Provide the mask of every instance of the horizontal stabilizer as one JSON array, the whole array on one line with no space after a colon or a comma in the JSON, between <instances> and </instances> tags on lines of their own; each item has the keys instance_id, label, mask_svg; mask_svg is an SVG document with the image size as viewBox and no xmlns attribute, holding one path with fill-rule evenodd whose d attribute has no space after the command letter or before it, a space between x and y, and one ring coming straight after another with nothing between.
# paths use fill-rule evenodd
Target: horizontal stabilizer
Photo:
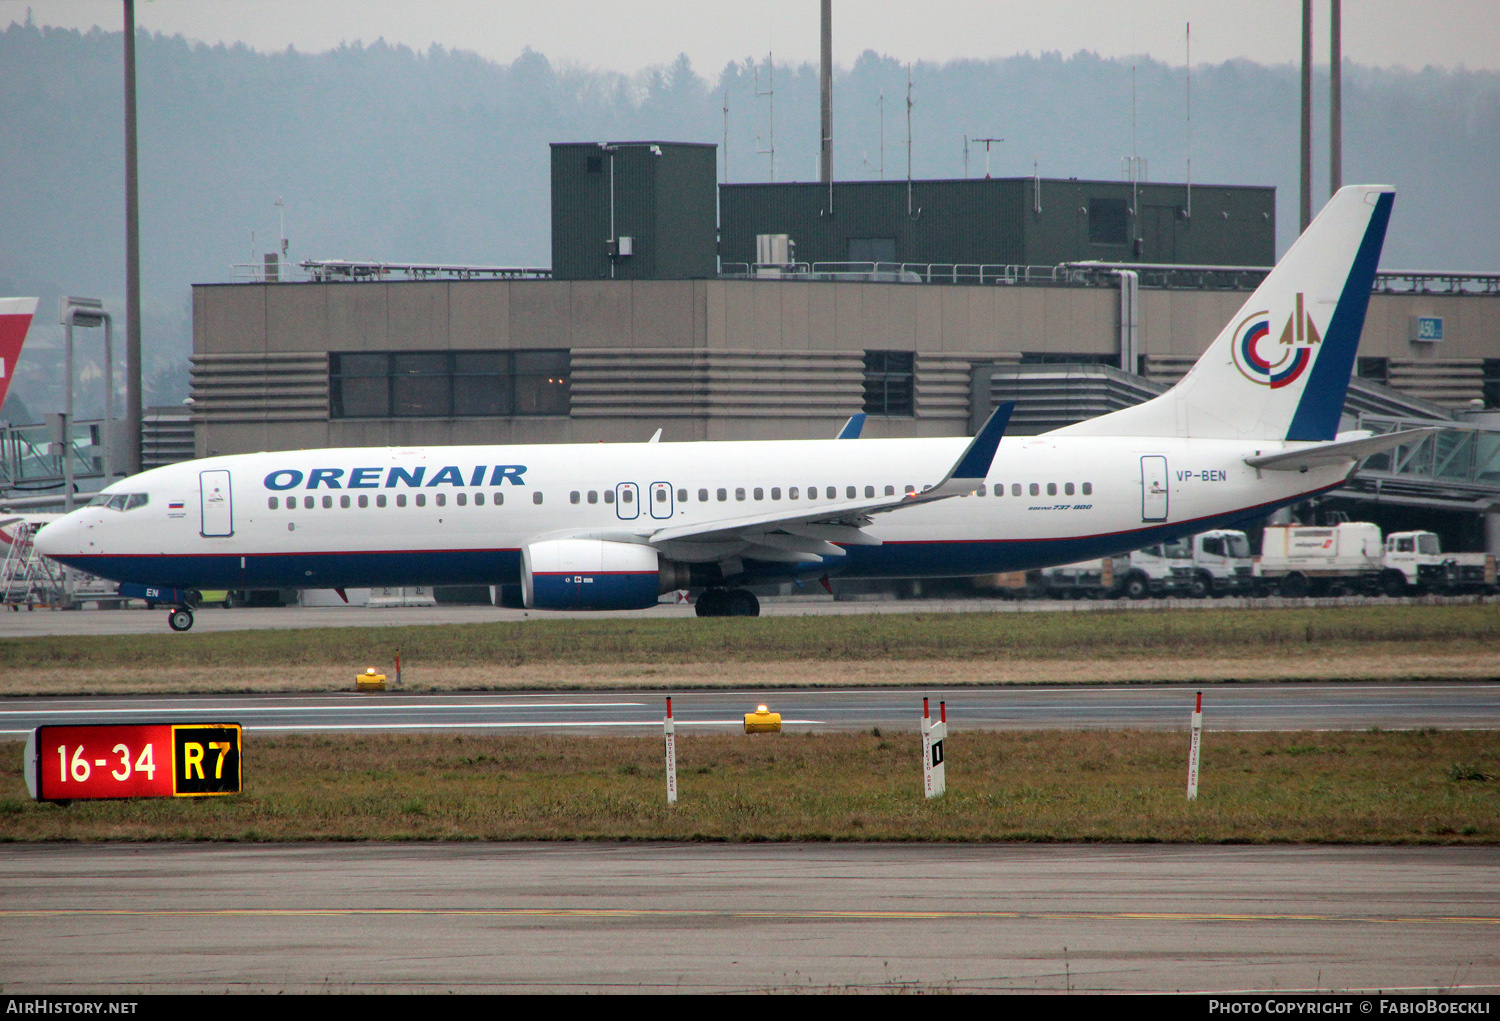
<instances>
[{"instance_id":1,"label":"horizontal stabilizer","mask_svg":"<svg viewBox=\"0 0 1500 1021\"><path fill-rule=\"evenodd\" d=\"M1412 443L1440 431L1437 427L1406 430L1359 439L1321 444L1289 452L1246 458L1245 463L1256 469L1299 472L1350 462L1406 444Z\"/></svg>"}]
</instances>

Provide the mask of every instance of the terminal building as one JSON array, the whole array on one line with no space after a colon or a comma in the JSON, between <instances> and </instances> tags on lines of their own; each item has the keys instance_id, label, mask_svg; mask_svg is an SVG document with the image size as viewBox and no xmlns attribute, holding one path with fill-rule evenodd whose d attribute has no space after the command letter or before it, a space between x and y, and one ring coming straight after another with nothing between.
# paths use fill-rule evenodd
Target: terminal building
<instances>
[{"instance_id":1,"label":"terminal building","mask_svg":"<svg viewBox=\"0 0 1500 1021\"><path fill-rule=\"evenodd\" d=\"M1014 432L1036 433L1146 399L1178 379L1227 322L1274 261L1274 192L1272 188L1045 179L718 185L714 146L645 141L552 146L553 266L549 269L305 263L310 279L196 285L193 289L192 425L197 456L325 446L645 441L660 427L664 441L831 437L850 414L865 411L869 437L968 434L1000 399L1019 400ZM1371 298L1347 425L1385 430L1418 421L1453 424L1435 440L1366 465L1334 502L1393 528L1420 517L1454 548L1500 547L1500 529L1487 513L1500 492L1500 341L1500 275L1382 273Z\"/></svg>"}]
</instances>

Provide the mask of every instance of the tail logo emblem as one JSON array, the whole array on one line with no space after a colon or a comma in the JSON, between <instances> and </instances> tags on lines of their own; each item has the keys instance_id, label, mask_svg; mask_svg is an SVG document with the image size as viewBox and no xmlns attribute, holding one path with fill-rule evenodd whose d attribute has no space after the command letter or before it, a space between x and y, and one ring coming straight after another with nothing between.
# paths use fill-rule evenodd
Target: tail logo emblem
<instances>
[{"instance_id":1,"label":"tail logo emblem","mask_svg":"<svg viewBox=\"0 0 1500 1021\"><path fill-rule=\"evenodd\" d=\"M1296 294L1295 308L1289 315L1278 340L1271 344L1271 322L1269 310L1257 312L1244 319L1237 329L1232 349L1235 366L1251 382L1277 389L1290 385L1301 377L1312 361L1315 346L1321 343L1322 338L1311 316L1305 309L1304 293Z\"/></svg>"}]
</instances>

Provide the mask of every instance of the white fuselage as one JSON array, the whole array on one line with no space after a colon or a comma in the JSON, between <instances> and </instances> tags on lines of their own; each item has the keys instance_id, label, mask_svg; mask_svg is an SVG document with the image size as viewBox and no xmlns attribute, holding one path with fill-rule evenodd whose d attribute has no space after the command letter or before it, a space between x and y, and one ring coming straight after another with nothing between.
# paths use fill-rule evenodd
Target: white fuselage
<instances>
[{"instance_id":1,"label":"white fuselage","mask_svg":"<svg viewBox=\"0 0 1500 1021\"><path fill-rule=\"evenodd\" d=\"M520 549L540 537L575 535L643 542L659 529L775 512L805 512L936 485L969 440L947 439L794 441L332 449L216 457L153 470L115 484L108 493L147 494L145 504L122 510L90 505L49 526L38 539L43 552L80 568L123 582L193 588L515 583ZM873 515L864 532L880 541L811 563L742 564L746 581L799 575L956 576L1046 566L1114 553L1250 518L1342 481L1349 464L1307 472L1258 472L1242 459L1299 446L1275 441L1043 435L1002 440L983 492ZM664 556L693 557L667 547Z\"/></svg>"}]
</instances>

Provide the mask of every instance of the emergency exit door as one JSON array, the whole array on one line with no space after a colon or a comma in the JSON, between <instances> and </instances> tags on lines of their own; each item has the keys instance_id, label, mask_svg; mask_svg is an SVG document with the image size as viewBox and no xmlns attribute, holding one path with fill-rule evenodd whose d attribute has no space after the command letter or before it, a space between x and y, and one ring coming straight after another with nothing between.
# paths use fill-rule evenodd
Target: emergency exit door
<instances>
[{"instance_id":1,"label":"emergency exit door","mask_svg":"<svg viewBox=\"0 0 1500 1021\"><path fill-rule=\"evenodd\" d=\"M650 491L651 500L650 505L651 517L659 519L670 519L673 515L673 493L671 485L665 482L656 482L651 484Z\"/></svg>"},{"instance_id":2,"label":"emergency exit door","mask_svg":"<svg viewBox=\"0 0 1500 1021\"><path fill-rule=\"evenodd\" d=\"M1142 521L1165 521L1168 516L1168 475L1167 460L1165 456L1150 455L1141 457L1142 509Z\"/></svg>"},{"instance_id":3,"label":"emergency exit door","mask_svg":"<svg viewBox=\"0 0 1500 1021\"><path fill-rule=\"evenodd\" d=\"M202 526L200 532L203 537L228 537L233 535L231 476L228 470L200 471L200 501Z\"/></svg>"}]
</instances>

